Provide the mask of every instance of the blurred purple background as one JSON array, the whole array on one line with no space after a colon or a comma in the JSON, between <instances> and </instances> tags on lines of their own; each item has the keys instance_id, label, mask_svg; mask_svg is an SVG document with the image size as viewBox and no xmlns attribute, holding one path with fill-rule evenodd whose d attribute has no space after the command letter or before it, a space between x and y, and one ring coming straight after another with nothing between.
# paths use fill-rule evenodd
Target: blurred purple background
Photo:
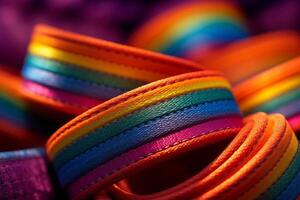
<instances>
[{"instance_id":1,"label":"blurred purple background","mask_svg":"<svg viewBox=\"0 0 300 200\"><path fill-rule=\"evenodd\" d=\"M160 11L167 9L170 5L179 3L183 1L177 0L163 0L165 1L154 0L76 0L0 0L0 64L3 64L20 68L22 64L33 26L38 23L45 23L69 30L117 42L125 43L132 32L141 24L151 16ZM247 17L253 33L257 33L280 29L300 29L300 1L294 0L234 0L241 8Z\"/></svg>"}]
</instances>

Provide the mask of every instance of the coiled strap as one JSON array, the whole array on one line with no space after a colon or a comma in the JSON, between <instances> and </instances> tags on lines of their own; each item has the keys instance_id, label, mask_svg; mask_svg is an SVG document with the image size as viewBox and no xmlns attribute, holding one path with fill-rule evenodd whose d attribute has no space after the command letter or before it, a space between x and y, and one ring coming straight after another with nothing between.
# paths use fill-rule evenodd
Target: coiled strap
<instances>
[{"instance_id":1,"label":"coiled strap","mask_svg":"<svg viewBox=\"0 0 300 200\"><path fill-rule=\"evenodd\" d=\"M39 25L35 29L28 51L28 55L23 68L23 75L25 79L25 95L29 98L34 100L42 104L71 115L78 114L98 104L132 89L153 81L179 74L200 70L200 66L196 64L183 60L130 47L68 32L44 25Z\"/></svg>"},{"instance_id":2,"label":"coiled strap","mask_svg":"<svg viewBox=\"0 0 300 200\"><path fill-rule=\"evenodd\" d=\"M37 199L50 200L54 198L54 192L48 174L47 163L45 159L45 154L43 150L39 149L27 149L29 150L24 150L9 152L0 152L0 199L30 200Z\"/></svg>"},{"instance_id":3,"label":"coiled strap","mask_svg":"<svg viewBox=\"0 0 300 200\"><path fill-rule=\"evenodd\" d=\"M191 150L196 148L205 139L213 141L223 140L235 135L242 125L241 115L231 92L229 84L219 73L210 71L200 71L161 80L133 90L110 100L91 109L75 118L60 129L50 138L47 144L47 153L53 163L62 187L67 190L71 199L81 199L92 195L96 192L107 188L118 181L125 178L133 171L145 168L150 165Z\"/></svg>"},{"instance_id":4,"label":"coiled strap","mask_svg":"<svg viewBox=\"0 0 300 200\"><path fill-rule=\"evenodd\" d=\"M131 191L118 185L114 185L111 193L117 199L153 200L174 199L235 199L239 196L239 199L294 199L298 197L300 191L297 185L299 181L300 169L300 157L298 141L292 130L282 115L272 115L268 116L262 113L250 117L245 120L245 125L230 144L214 161L192 178L174 187L154 194L142 195L136 194Z\"/></svg>"}]
</instances>

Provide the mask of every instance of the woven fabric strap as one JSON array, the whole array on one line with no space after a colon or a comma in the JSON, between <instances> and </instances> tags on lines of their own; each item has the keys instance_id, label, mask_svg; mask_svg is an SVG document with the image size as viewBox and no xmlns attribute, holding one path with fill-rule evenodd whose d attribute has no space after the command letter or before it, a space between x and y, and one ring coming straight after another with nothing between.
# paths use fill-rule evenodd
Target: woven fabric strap
<instances>
[{"instance_id":1,"label":"woven fabric strap","mask_svg":"<svg viewBox=\"0 0 300 200\"><path fill-rule=\"evenodd\" d=\"M47 164L44 151L40 149L27 149L29 150L24 150L9 152L0 152L0 199L10 199L23 200L42 199L49 200L54 198L54 192L49 178Z\"/></svg>"},{"instance_id":2,"label":"woven fabric strap","mask_svg":"<svg viewBox=\"0 0 300 200\"><path fill-rule=\"evenodd\" d=\"M269 198L286 198L290 196L298 196L298 190L293 189L297 183L300 166L298 151L298 141L294 133L285 119L282 115L268 115L261 113L254 115L243 120L229 84L220 72L201 70L192 73L199 67L195 64L153 53L111 43L92 39L60 31L52 28L43 27L36 29L37 35L44 31L46 36L55 33L55 38L62 38L66 41L72 40L72 46L87 40L91 46L101 44L101 49L110 49L108 54L106 50L94 52L88 47L85 51L70 47L62 42L53 42L57 47L71 51L101 58L117 51L121 48L123 53L121 57L110 57L110 62L114 63L133 58L138 53L139 57L156 58L155 63L160 63L160 68L152 68L151 73L156 70L160 72L169 68L169 62L174 63L176 74L167 74L171 78L159 77L151 79L150 74L136 76L144 79L144 86L136 86L132 88L128 88L121 94L106 92L101 90L90 93L86 90L81 90L77 84L66 84L69 74L60 78L57 72L52 74L58 82L46 79L32 78L26 73L27 69L46 74L52 70L53 64L47 68L25 66L24 74L30 83L46 88L51 89L58 87L62 93L76 95L80 98L85 95L92 99L97 99L96 95L105 95L106 101L82 113L54 133L47 143L47 154L53 165L62 188L67 192L70 199L103 198L110 196L115 199L232 199L238 196L244 199ZM135 173L142 172L158 166L156 173L158 177L164 175L159 172L159 166L169 162L194 151L198 151L210 145L217 146L221 143L227 141L227 147L213 158L209 165L197 170L195 174L169 187L161 188L157 191L149 192L149 188L142 188L147 194L142 194L130 188L136 180ZM59 52L42 54L43 51L35 51L35 38L30 47L31 53L50 57L59 55ZM78 58L66 55L54 59L64 59L63 63L76 63ZM153 187L147 180L143 179L143 187ZM201 159L195 157L194 163L201 163ZM123 70L119 68L118 75L122 74ZM47 49L51 52L58 49ZM93 70L99 69L93 65ZM73 70L65 70L69 73ZM182 174L176 174L177 178ZM152 67L156 65L146 65ZM81 66L81 70L86 68ZM114 68L104 68L109 70Z\"/></svg>"},{"instance_id":3,"label":"woven fabric strap","mask_svg":"<svg viewBox=\"0 0 300 200\"><path fill-rule=\"evenodd\" d=\"M27 97L45 106L48 106L67 114L76 115L96 105L130 90L150 82L179 74L200 70L201 66L188 61L122 45L76 34L64 31L51 27L41 25L36 27L30 44L28 53L23 70L23 75L26 80L24 89Z\"/></svg>"}]
</instances>

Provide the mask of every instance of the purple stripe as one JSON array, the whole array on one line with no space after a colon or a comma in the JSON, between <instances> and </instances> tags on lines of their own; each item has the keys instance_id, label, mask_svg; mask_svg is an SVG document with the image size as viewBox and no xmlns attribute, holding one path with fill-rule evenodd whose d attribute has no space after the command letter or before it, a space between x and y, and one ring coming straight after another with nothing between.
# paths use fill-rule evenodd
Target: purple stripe
<instances>
[{"instance_id":1,"label":"purple stripe","mask_svg":"<svg viewBox=\"0 0 300 200\"><path fill-rule=\"evenodd\" d=\"M283 114L284 115L287 117L291 117L294 116L300 112L300 100L296 100L296 101L290 103L275 110L274 112Z\"/></svg>"},{"instance_id":2,"label":"purple stripe","mask_svg":"<svg viewBox=\"0 0 300 200\"><path fill-rule=\"evenodd\" d=\"M31 157L27 156L27 152L23 151L18 151L16 152L9 152L1 153L2 157L0 159L0 199L13 199L17 200L36 199L42 199L49 200L54 198L54 192L48 175L48 171L46 161L42 154L38 156L35 154ZM16 155L13 159L12 155Z\"/></svg>"},{"instance_id":3,"label":"purple stripe","mask_svg":"<svg viewBox=\"0 0 300 200\"><path fill-rule=\"evenodd\" d=\"M228 117L214 120L190 127L186 129L168 135L129 151L109 161L104 164L99 166L85 175L80 178L75 182L68 187L68 191L71 197L75 197L79 192L85 189L92 183L98 182L110 175L114 172L116 172L125 167L135 163L138 161L158 152L188 140L204 135L206 135L212 132L226 128L238 128L242 127L242 119L237 117Z\"/></svg>"}]
</instances>

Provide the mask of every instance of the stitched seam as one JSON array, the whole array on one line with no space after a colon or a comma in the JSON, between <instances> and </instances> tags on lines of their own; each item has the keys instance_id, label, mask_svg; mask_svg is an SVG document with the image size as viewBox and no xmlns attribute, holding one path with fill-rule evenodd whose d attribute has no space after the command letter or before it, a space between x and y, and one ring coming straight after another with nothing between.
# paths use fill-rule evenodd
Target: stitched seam
<instances>
[{"instance_id":1,"label":"stitched seam","mask_svg":"<svg viewBox=\"0 0 300 200\"><path fill-rule=\"evenodd\" d=\"M230 173L238 168L238 166L234 165L236 166L233 166L228 170L226 174L223 173L219 176L219 179L223 179L225 175L227 175L229 173ZM245 134L245 135L238 144L235 145L239 148L245 141L248 136L248 134ZM241 158L240 161L241 162L242 162L246 159L246 155L247 157L251 152L254 147L253 145L250 149L249 153ZM262 128L260 129L264 130L266 128L267 124L268 123L264 123ZM180 190L181 189L185 187L187 187L185 183L184 185L181 185L183 186L176 188ZM257 138L255 142L252 143L257 143L258 140L262 138L260 136L259 138ZM198 177L195 181L199 180L199 179ZM253 131L253 126L250 131L250 133L252 129ZM202 179L201 177L200 179Z\"/></svg>"},{"instance_id":2,"label":"stitched seam","mask_svg":"<svg viewBox=\"0 0 300 200\"><path fill-rule=\"evenodd\" d=\"M122 63L123 64L117 63L114 61L109 60L101 58L98 58L94 56L84 54L80 54L72 51L66 50L46 44L42 43L42 45L47 46L52 48L57 49L66 53L72 54L76 56L80 56L86 58L96 61L102 61L110 64L117 65L117 67L120 66L126 67L138 70L142 72L150 72L157 75L162 75L169 76L169 74L164 73L160 71L160 72L139 67L126 64ZM70 63L66 61L65 61L63 62ZM37 42L40 43L42 42ZM159 63L158 61L157 63Z\"/></svg>"},{"instance_id":3,"label":"stitched seam","mask_svg":"<svg viewBox=\"0 0 300 200\"><path fill-rule=\"evenodd\" d=\"M291 139L288 143L288 144L284 151L281 155L281 156L274 166L272 166L269 170L265 172L261 179L250 188L249 188L240 195L244 195L244 194L249 192L250 190L263 181L263 179L269 175L275 168L276 167L278 166L279 162L283 159L283 155L286 153L291 142ZM265 191L269 189L273 184L274 186L274 182L270 187L268 187ZM280 176L280 177L277 178L277 181L282 175L283 173L284 175L284 171ZM263 191L259 196L265 192ZM296 155L295 153L294 157Z\"/></svg>"},{"instance_id":4,"label":"stitched seam","mask_svg":"<svg viewBox=\"0 0 300 200\"><path fill-rule=\"evenodd\" d=\"M141 160L145 158L160 152L165 150L169 148L188 141L194 139L194 138L204 136L202 135L197 135L199 136L194 136L188 139L185 139L181 141L176 142L172 144L159 149L156 151L152 152L140 157L135 160L131 160L128 164L122 166L100 177L81 188L77 193L74 193L74 195L78 194L87 188L95 184L106 177L111 175L133 164L135 164L139 162ZM230 130L234 131L236 129L241 129L237 127L224 127L226 128L215 129L217 130L212 130L208 132L206 132L206 135L211 133L214 132L225 130L231 131ZM122 154L118 156L116 157L121 157L122 155Z\"/></svg>"},{"instance_id":5,"label":"stitched seam","mask_svg":"<svg viewBox=\"0 0 300 200\"><path fill-rule=\"evenodd\" d=\"M228 188L224 190L218 194L217 195L217 196L221 196L220 195L230 191L237 187L239 185L245 180L248 179L249 175L250 175L256 172L257 169L261 167L274 152L276 148L280 143L283 137L284 137L284 132L279 139L271 149L269 153L269 155L268 153L261 162L257 164L257 166L250 170L248 173L247 173L243 175L247 175L243 178L243 180L240 179L229 188Z\"/></svg>"},{"instance_id":6,"label":"stitched seam","mask_svg":"<svg viewBox=\"0 0 300 200\"><path fill-rule=\"evenodd\" d=\"M277 181L273 183L272 184L272 185L268 187L265 191L260 194L257 198L258 199L262 198L263 195L267 192L271 190L272 188L278 181ZM282 190L277 196L280 196L285 190L289 185L291 182L289 182ZM296 153L293 157L292 162L296 159L298 153L299 153L298 149ZM285 172L276 180L280 180L282 177L282 176L286 174L286 172ZM293 178L298 175L296 174L298 173L297 171L293 177ZM299 167L298 165L298 169L300 169ZM280 159L282 159L281 157Z\"/></svg>"},{"instance_id":7,"label":"stitched seam","mask_svg":"<svg viewBox=\"0 0 300 200\"><path fill-rule=\"evenodd\" d=\"M163 101L159 101L155 103L138 109L133 112L127 114L122 116L119 118L115 119L101 127L99 127L95 129L84 135L76 140L72 141L71 143L67 145L60 151L61 153L69 148L76 143L80 142L82 140L92 134L93 134L100 129L104 128L118 121L131 116L145 109L146 108L152 107L157 105L168 101L175 98L183 96L188 96L198 92L200 91L195 91L193 92L179 95L175 97L164 99ZM201 91L215 90L219 90L221 88L210 88L212 89L207 89ZM220 100L230 100L234 101L234 99L228 98L218 99ZM213 102L214 100L210 101L208 102ZM164 116L159 116L161 117L165 116L163 115ZM176 111L172 111L175 112L177 112ZM155 119L157 118L152 118ZM126 129L129 130L131 129ZM182 109L184 109L183 107ZM176 110L178 111L180 110Z\"/></svg>"},{"instance_id":8,"label":"stitched seam","mask_svg":"<svg viewBox=\"0 0 300 200\"><path fill-rule=\"evenodd\" d=\"M244 142L245 140L248 136L249 135L245 135L241 140L236 146L240 147ZM185 187L187 187L187 184L185 183L181 184L183 185L179 185L179 187L175 188L179 190L180 190ZM202 177L200 178L198 178L194 181L199 181L197 180L202 179ZM238 127L240 128L236 128L234 129L239 129L239 130L242 128ZM234 166L234 169L238 168ZM224 176L221 176L222 179Z\"/></svg>"},{"instance_id":9,"label":"stitched seam","mask_svg":"<svg viewBox=\"0 0 300 200\"><path fill-rule=\"evenodd\" d=\"M176 57L171 57L173 60L173 58L177 60L177 62L175 62L159 59L161 58L157 58L160 60L153 59L155 58L146 57L146 56L141 54L139 55L135 55L132 53L124 52L126 51L117 50L113 48L105 46L104 45L100 47L98 46L93 46L93 45L78 41L79 40L73 39L65 38L55 35L44 33L38 32L38 34L46 35L60 40L65 40L65 41L77 44L80 46L81 46L97 50L107 51L105 52L116 54L117 56L120 55L127 56L137 60L148 61L155 64L164 64L178 66L178 68L181 68L183 65L185 69L187 67L190 69L198 70L196 68L194 69L194 67L183 64L178 64L179 59L174 58ZM169 56L165 56L161 54L156 54L165 58L169 58ZM148 54L153 53L150 51L144 51Z\"/></svg>"},{"instance_id":10,"label":"stitched seam","mask_svg":"<svg viewBox=\"0 0 300 200\"><path fill-rule=\"evenodd\" d=\"M126 132L131 131L133 131L143 126L145 126L149 124L159 120L167 117L173 114L182 112L189 109L197 107L200 105L204 105L217 103L229 101L227 100L219 100L217 101L207 102L200 104L186 107L182 109L168 113L168 114L154 118L144 123L138 125L130 129L125 130L127 131L122 132L119 134L109 138L106 140L102 142L97 144L91 148L90 148L84 152L78 154L72 159L68 161L67 162L67 163L76 160L80 159L81 157L90 152L95 150L98 147L104 145L118 137L127 135L130 134ZM193 126L191 125L187 125L183 126L176 129L182 130L185 127L189 126ZM159 137L163 136L168 133L165 133L165 134L158 136ZM152 138L151 141L155 140L157 137L154 138ZM170 130L166 132L169 132L174 130ZM196 123L200 123L198 122L196 122ZM201 120L200 122L201 123Z\"/></svg>"},{"instance_id":11,"label":"stitched seam","mask_svg":"<svg viewBox=\"0 0 300 200\"><path fill-rule=\"evenodd\" d=\"M190 78L176 79L171 81L165 82L162 84L160 84L150 88L144 88L143 90L118 99L116 102L109 103L99 110L96 110L80 118L69 125L68 125L60 131L60 133L55 136L51 142L52 143L54 142L62 135L67 131L70 129L83 121L85 121L96 115L109 109L114 106L116 106L129 100L132 98L138 97L147 93L155 90L161 88L180 82L201 78L217 77L217 75L213 76L211 75L208 75L204 76L198 76Z\"/></svg>"}]
</instances>

